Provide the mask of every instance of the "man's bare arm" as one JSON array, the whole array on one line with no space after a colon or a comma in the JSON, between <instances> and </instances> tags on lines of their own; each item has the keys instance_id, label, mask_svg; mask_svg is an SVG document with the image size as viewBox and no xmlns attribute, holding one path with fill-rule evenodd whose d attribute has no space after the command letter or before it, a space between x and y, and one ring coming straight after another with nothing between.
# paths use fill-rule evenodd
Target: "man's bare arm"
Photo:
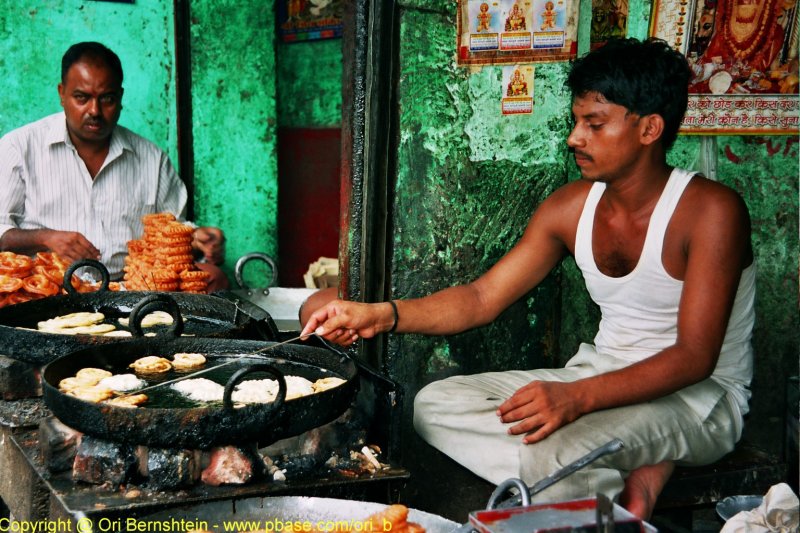
<instances>
[{"instance_id":1,"label":"man's bare arm","mask_svg":"<svg viewBox=\"0 0 800 533\"><path fill-rule=\"evenodd\" d=\"M48 250L56 253L63 258L72 261L86 258L100 260L100 251L79 232L61 231L48 229L26 230L13 228L6 231L0 238L0 250L26 254L32 254L39 251Z\"/></svg>"},{"instance_id":2,"label":"man's bare arm","mask_svg":"<svg viewBox=\"0 0 800 533\"><path fill-rule=\"evenodd\" d=\"M532 217L521 239L501 260L482 276L473 282L444 289L423 298L396 301L399 320L395 331L439 335L453 334L491 322L505 309L539 283L572 247L575 229L587 190L586 184L576 182L560 189L543 202ZM303 330L304 335L316 332L334 342L349 344L359 336L368 338L390 329L394 323L393 309L388 303L366 304L337 300L314 312Z\"/></svg>"}]
</instances>

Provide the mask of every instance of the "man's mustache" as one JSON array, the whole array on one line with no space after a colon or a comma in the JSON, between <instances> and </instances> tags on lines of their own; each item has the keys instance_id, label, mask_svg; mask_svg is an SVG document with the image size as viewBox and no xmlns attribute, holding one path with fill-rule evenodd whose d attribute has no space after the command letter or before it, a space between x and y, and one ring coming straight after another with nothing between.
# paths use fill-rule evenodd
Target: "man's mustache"
<instances>
[{"instance_id":1,"label":"man's mustache","mask_svg":"<svg viewBox=\"0 0 800 533\"><path fill-rule=\"evenodd\" d=\"M579 157L592 161L593 159L590 155L584 152L577 150L573 150L574 155L575 157Z\"/></svg>"}]
</instances>

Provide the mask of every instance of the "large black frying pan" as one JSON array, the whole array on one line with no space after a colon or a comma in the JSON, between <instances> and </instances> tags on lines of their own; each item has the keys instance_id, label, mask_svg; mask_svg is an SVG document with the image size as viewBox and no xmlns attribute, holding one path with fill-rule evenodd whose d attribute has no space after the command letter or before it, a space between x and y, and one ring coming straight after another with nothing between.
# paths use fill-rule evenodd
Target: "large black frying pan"
<instances>
[{"instance_id":1,"label":"large black frying pan","mask_svg":"<svg viewBox=\"0 0 800 533\"><path fill-rule=\"evenodd\" d=\"M100 312L106 315L106 322L117 324L119 318L128 317L136 305L147 299L162 299L168 296L176 303L184 320L184 334L207 337L277 340L277 329L271 317L264 310L254 312L252 305L244 312L239 304L215 296L183 293L159 293L132 291L108 291L108 272L102 264L95 261L83 260L71 264L65 275L65 287L67 295L50 297L18 304L0 309L0 350L3 355L34 364L44 364L68 353L87 346L116 344L127 339L120 337L108 337L92 335L67 335L44 333L36 331L38 322L79 311ZM86 293L77 293L72 285L72 273L79 268L88 266L98 269L103 279L100 291Z\"/></svg>"},{"instance_id":2,"label":"large black frying pan","mask_svg":"<svg viewBox=\"0 0 800 533\"><path fill-rule=\"evenodd\" d=\"M286 344L246 340L176 337L166 334L156 337L137 339L118 344L87 347L64 356L46 366L43 373L44 402L60 421L86 434L105 439L157 447L182 448L203 448L234 443L255 442L265 445L334 420L350 406L358 387L357 367L350 358L312 339L308 343ZM127 365L144 356L155 355L171 359L174 353L203 353L207 359L205 368L236 360L231 364L200 376L226 385L226 400L222 403L192 403L181 397L168 385L145 392L152 400L136 409L85 401L61 392L57 387L60 381L87 367L101 368L115 374L132 373ZM278 379L281 390L275 402L235 407L230 400L231 391L246 377L253 379ZM338 377L346 381L341 386L318 393L284 401L286 387L283 375L298 375L313 381L326 377ZM177 374L171 371L157 378L141 376L150 384L175 378Z\"/></svg>"}]
</instances>

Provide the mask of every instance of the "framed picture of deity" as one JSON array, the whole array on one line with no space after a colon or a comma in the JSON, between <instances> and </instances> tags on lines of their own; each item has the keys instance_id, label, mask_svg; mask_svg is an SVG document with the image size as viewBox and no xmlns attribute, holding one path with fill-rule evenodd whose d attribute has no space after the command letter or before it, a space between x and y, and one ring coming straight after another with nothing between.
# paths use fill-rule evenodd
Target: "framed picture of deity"
<instances>
[{"instance_id":1,"label":"framed picture of deity","mask_svg":"<svg viewBox=\"0 0 800 533\"><path fill-rule=\"evenodd\" d=\"M795 134L799 132L800 101L798 94L798 0L654 0L650 34L665 40L687 57L692 73L689 89L689 106L681 128L681 133L718 135L731 134Z\"/></svg>"},{"instance_id":2,"label":"framed picture of deity","mask_svg":"<svg viewBox=\"0 0 800 533\"><path fill-rule=\"evenodd\" d=\"M457 60L459 65L491 65L562 61L573 59L577 52L577 28L579 0L458 0L457 23Z\"/></svg>"},{"instance_id":3,"label":"framed picture of deity","mask_svg":"<svg viewBox=\"0 0 800 533\"><path fill-rule=\"evenodd\" d=\"M342 20L343 0L278 0L277 5L277 19L278 33L283 43L294 43L326 39L338 38L342 36Z\"/></svg>"}]
</instances>

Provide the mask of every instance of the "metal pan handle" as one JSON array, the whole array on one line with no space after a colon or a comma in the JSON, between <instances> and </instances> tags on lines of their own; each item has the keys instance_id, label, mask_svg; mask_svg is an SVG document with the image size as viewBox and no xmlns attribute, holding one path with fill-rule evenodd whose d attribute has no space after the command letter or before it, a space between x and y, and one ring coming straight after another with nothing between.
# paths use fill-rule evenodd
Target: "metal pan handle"
<instances>
[{"instance_id":1,"label":"metal pan handle","mask_svg":"<svg viewBox=\"0 0 800 533\"><path fill-rule=\"evenodd\" d=\"M488 510L492 510L496 508L504 495L509 493L510 489L515 488L519 491L518 498L520 498L522 506L531 506L531 494L526 484L520 478L510 478L500 483L492 493L488 501L486 509Z\"/></svg>"},{"instance_id":2,"label":"metal pan handle","mask_svg":"<svg viewBox=\"0 0 800 533\"><path fill-rule=\"evenodd\" d=\"M270 403L269 416L268 420L271 420L283 404L287 393L287 387L284 375L281 371L271 365L263 364L254 364L238 370L230 377L225 386L223 398L223 407L228 410L234 410L232 399L232 394L235 388L244 377L249 374L259 372L263 372L271 375L277 379L279 386L279 391L274 401Z\"/></svg>"},{"instance_id":3,"label":"metal pan handle","mask_svg":"<svg viewBox=\"0 0 800 533\"><path fill-rule=\"evenodd\" d=\"M101 286L97 292L107 291L110 283L110 275L106 267L101 262L91 259L80 259L80 260L73 262L65 271L63 282L63 287L68 294L73 296L78 294L78 292L72 283L72 277L75 271L79 269L79 268L88 267L96 269L100 273L101 279Z\"/></svg>"},{"instance_id":4,"label":"metal pan handle","mask_svg":"<svg viewBox=\"0 0 800 533\"><path fill-rule=\"evenodd\" d=\"M275 261L267 254L260 252L251 252L239 258L235 264L234 273L235 280L240 288L245 289L251 289L244 281L243 272L245 264L251 260L256 259L260 260L268 265L271 270L271 279L267 286L268 287L273 286L277 280L278 271Z\"/></svg>"},{"instance_id":5,"label":"metal pan handle","mask_svg":"<svg viewBox=\"0 0 800 533\"><path fill-rule=\"evenodd\" d=\"M134 335L140 337L144 337L144 332L141 324L145 316L154 311L166 311L174 320L167 330L167 334L177 338L184 332L184 325L179 306L173 298L165 294L154 294L143 297L133 308L129 316L129 327Z\"/></svg>"}]
</instances>

